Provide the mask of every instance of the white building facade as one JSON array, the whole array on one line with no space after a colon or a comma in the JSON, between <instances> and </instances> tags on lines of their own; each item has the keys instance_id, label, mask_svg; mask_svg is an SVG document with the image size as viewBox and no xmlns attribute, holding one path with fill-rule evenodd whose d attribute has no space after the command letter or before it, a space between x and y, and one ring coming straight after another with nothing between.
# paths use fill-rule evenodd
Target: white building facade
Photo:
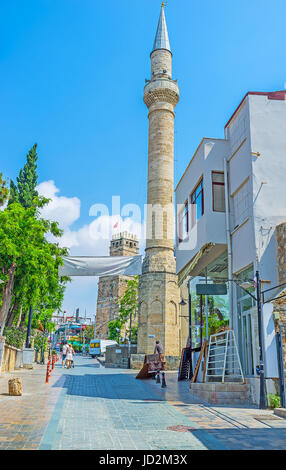
<instances>
[{"instance_id":1,"label":"white building facade","mask_svg":"<svg viewBox=\"0 0 286 470\"><path fill-rule=\"evenodd\" d=\"M265 93L249 91L225 126L225 139L203 139L190 162L176 189L177 226L176 247L177 272L181 287L190 280L192 307L192 346L199 346L206 335L228 324L235 332L244 374L255 385L258 379L255 367L259 364L258 347L257 307L255 301L247 292L255 295L254 282L255 274L258 269L263 282L262 287L267 290L286 282L279 268L279 247L277 243L277 226L286 222L286 91ZM274 325L269 304L265 304L263 317L266 378L272 379L278 376ZM210 298L197 298L195 291L196 283L206 283L227 282L229 293L225 296L214 296ZM265 293L265 301L276 293L278 289ZM206 331L206 311L209 317L209 332Z\"/></svg>"}]
</instances>

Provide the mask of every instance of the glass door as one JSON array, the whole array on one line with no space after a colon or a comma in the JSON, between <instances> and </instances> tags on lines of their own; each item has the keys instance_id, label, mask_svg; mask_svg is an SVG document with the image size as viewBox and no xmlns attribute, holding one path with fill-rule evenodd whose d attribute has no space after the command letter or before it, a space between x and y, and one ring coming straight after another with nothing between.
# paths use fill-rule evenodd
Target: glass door
<instances>
[{"instance_id":1,"label":"glass door","mask_svg":"<svg viewBox=\"0 0 286 470\"><path fill-rule=\"evenodd\" d=\"M242 339L241 343L242 351L242 365L245 376L254 376L254 370L252 340L252 326L251 311L246 311L242 313L241 324L241 335Z\"/></svg>"}]
</instances>

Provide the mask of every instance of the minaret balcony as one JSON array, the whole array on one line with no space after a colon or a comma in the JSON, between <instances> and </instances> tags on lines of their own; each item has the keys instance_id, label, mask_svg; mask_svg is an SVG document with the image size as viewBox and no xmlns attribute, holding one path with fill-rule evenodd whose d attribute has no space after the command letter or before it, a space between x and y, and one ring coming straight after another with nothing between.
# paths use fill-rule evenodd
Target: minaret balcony
<instances>
[{"instance_id":1,"label":"minaret balcony","mask_svg":"<svg viewBox=\"0 0 286 470\"><path fill-rule=\"evenodd\" d=\"M170 104L175 107L179 100L179 88L177 82L166 78L160 78L147 83L144 89L144 101L147 107L150 108L150 106L158 102L165 102Z\"/></svg>"}]
</instances>

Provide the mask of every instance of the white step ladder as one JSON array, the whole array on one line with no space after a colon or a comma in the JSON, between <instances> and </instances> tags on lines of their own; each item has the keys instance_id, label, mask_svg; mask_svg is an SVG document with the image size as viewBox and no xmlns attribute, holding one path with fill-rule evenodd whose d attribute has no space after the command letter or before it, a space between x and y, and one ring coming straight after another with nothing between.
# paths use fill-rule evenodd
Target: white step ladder
<instances>
[{"instance_id":1,"label":"white step ladder","mask_svg":"<svg viewBox=\"0 0 286 470\"><path fill-rule=\"evenodd\" d=\"M208 351L206 373L206 382L211 382L213 378L217 382L225 383L226 379L235 379L239 382L245 383L245 381L242 369L235 337L233 330L227 330L223 332L216 334L210 336Z\"/></svg>"}]
</instances>

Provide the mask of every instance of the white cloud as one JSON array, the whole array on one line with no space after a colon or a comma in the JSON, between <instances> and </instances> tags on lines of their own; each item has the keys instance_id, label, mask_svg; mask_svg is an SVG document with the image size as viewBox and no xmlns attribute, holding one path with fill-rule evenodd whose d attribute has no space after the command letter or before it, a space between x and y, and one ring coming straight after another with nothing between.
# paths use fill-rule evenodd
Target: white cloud
<instances>
[{"instance_id":1,"label":"white cloud","mask_svg":"<svg viewBox=\"0 0 286 470\"><path fill-rule=\"evenodd\" d=\"M47 219L59 222L60 228L64 229L67 228L80 218L80 200L76 197L69 198L64 196L57 196L59 190L55 185L54 181L50 180L39 184L37 188L38 193L43 196L51 199L50 203L42 209L42 216Z\"/></svg>"},{"instance_id":2,"label":"white cloud","mask_svg":"<svg viewBox=\"0 0 286 470\"><path fill-rule=\"evenodd\" d=\"M112 235L125 231L137 235L139 240L140 254L143 254L145 246L143 225L128 218L123 219L119 216L101 216L76 230L72 230L71 225L80 218L80 211L81 201L76 197L67 197L58 195L60 191L56 186L54 181L50 180L39 184L37 188L39 194L51 199L50 203L42 209L41 214L46 219L58 222L60 227L64 230L64 234L61 239L57 239L61 246L68 248L71 256L108 256L110 242ZM71 283L67 288L63 305L63 309L72 314L76 308L80 308L81 315L83 315L86 308L87 316L94 315L96 308L97 284L98 278L73 278Z\"/></svg>"}]
</instances>

